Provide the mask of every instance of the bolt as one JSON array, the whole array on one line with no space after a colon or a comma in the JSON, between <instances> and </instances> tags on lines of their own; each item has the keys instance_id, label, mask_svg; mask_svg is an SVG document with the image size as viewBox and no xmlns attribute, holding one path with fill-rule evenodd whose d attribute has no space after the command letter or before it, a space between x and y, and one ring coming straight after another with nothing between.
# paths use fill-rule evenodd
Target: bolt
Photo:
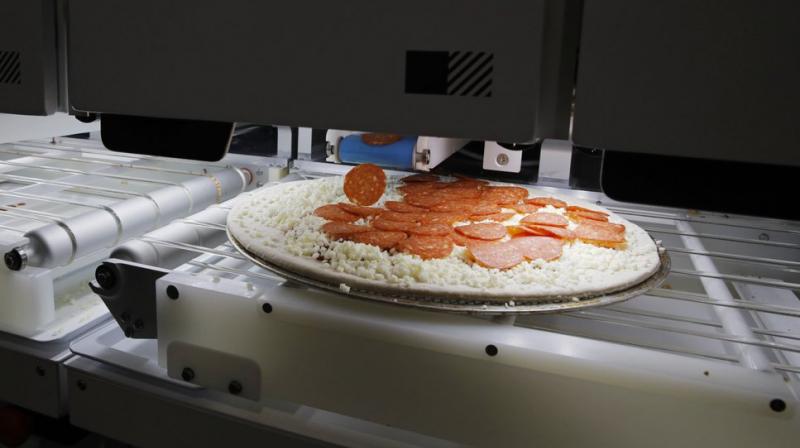
<instances>
[{"instance_id":1,"label":"bolt","mask_svg":"<svg viewBox=\"0 0 800 448\"><path fill-rule=\"evenodd\" d=\"M485 351L487 355L492 356L492 357L497 355L498 353L498 348L494 345L491 344L486 346Z\"/></svg>"},{"instance_id":2,"label":"bolt","mask_svg":"<svg viewBox=\"0 0 800 448\"><path fill-rule=\"evenodd\" d=\"M769 402L770 409L774 411L779 413L784 411L787 407L785 401L781 399L774 399Z\"/></svg>"},{"instance_id":3,"label":"bolt","mask_svg":"<svg viewBox=\"0 0 800 448\"><path fill-rule=\"evenodd\" d=\"M769 241L770 239L769 235L766 233L762 233L758 236L759 240L765 241Z\"/></svg>"},{"instance_id":4,"label":"bolt","mask_svg":"<svg viewBox=\"0 0 800 448\"><path fill-rule=\"evenodd\" d=\"M122 323L126 323L130 322L131 318L130 314L127 312L123 312L120 317Z\"/></svg>"},{"instance_id":5,"label":"bolt","mask_svg":"<svg viewBox=\"0 0 800 448\"><path fill-rule=\"evenodd\" d=\"M144 321L141 319L137 319L134 323L134 327L135 329L140 330L144 328Z\"/></svg>"},{"instance_id":6,"label":"bolt","mask_svg":"<svg viewBox=\"0 0 800 448\"><path fill-rule=\"evenodd\" d=\"M83 380L78 380L76 383L77 387L80 391L84 391L87 389L87 385L85 381Z\"/></svg>"},{"instance_id":7,"label":"bolt","mask_svg":"<svg viewBox=\"0 0 800 448\"><path fill-rule=\"evenodd\" d=\"M271 313L273 309L272 305L266 302L262 304L262 309L264 313Z\"/></svg>"},{"instance_id":8,"label":"bolt","mask_svg":"<svg viewBox=\"0 0 800 448\"><path fill-rule=\"evenodd\" d=\"M184 381L191 382L195 378L195 374L193 370L191 368L187 367L182 370L181 376Z\"/></svg>"},{"instance_id":9,"label":"bolt","mask_svg":"<svg viewBox=\"0 0 800 448\"><path fill-rule=\"evenodd\" d=\"M104 289L108 290L113 288L116 283L115 273L108 265L102 264L96 268L95 274L95 278L100 286Z\"/></svg>"},{"instance_id":10,"label":"bolt","mask_svg":"<svg viewBox=\"0 0 800 448\"><path fill-rule=\"evenodd\" d=\"M166 288L166 292L168 297L173 300L177 300L179 297L179 293L178 289L174 286L170 285Z\"/></svg>"},{"instance_id":11,"label":"bolt","mask_svg":"<svg viewBox=\"0 0 800 448\"><path fill-rule=\"evenodd\" d=\"M509 161L509 160L508 156L504 153L499 153L496 159L498 165L503 166L507 165Z\"/></svg>"},{"instance_id":12,"label":"bolt","mask_svg":"<svg viewBox=\"0 0 800 448\"><path fill-rule=\"evenodd\" d=\"M41 377L45 376L46 372L44 368L40 366L36 366L35 371L37 375Z\"/></svg>"},{"instance_id":13,"label":"bolt","mask_svg":"<svg viewBox=\"0 0 800 448\"><path fill-rule=\"evenodd\" d=\"M18 271L24 268L27 264L27 254L23 249L18 247L11 250L4 255L4 261L9 270Z\"/></svg>"},{"instance_id":14,"label":"bolt","mask_svg":"<svg viewBox=\"0 0 800 448\"><path fill-rule=\"evenodd\" d=\"M228 390L231 394L235 395L239 395L242 392L243 388L240 382L234 380L229 383Z\"/></svg>"}]
</instances>

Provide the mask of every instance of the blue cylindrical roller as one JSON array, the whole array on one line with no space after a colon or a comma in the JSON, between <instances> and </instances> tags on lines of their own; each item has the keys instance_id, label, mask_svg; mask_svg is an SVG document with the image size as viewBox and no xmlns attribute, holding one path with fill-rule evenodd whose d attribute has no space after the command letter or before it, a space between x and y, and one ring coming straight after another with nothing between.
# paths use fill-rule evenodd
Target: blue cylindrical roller
<instances>
[{"instance_id":1,"label":"blue cylindrical roller","mask_svg":"<svg viewBox=\"0 0 800 448\"><path fill-rule=\"evenodd\" d=\"M355 134L343 138L339 146L339 157L342 162L355 164L362 163L373 163L382 167L401 169L414 169L414 147L418 138L411 136L407 136L394 143L386 145L371 145L366 143L362 140L361 135Z\"/></svg>"}]
</instances>

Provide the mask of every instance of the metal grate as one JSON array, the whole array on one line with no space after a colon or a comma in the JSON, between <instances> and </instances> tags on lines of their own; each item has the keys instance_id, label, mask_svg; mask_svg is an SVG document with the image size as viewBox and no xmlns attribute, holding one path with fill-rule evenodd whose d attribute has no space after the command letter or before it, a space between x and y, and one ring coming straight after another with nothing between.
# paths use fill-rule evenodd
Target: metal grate
<instances>
[{"instance_id":1,"label":"metal grate","mask_svg":"<svg viewBox=\"0 0 800 448\"><path fill-rule=\"evenodd\" d=\"M0 84L7 84L18 85L22 83L21 62L21 55L19 51L14 51L0 50Z\"/></svg>"}]
</instances>

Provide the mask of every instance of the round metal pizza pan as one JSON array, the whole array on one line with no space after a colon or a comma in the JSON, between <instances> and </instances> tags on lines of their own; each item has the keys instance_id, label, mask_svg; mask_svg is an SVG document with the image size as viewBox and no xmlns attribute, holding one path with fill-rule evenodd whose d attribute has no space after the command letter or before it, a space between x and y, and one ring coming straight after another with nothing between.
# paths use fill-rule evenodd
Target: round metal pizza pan
<instances>
[{"instance_id":1,"label":"round metal pizza pan","mask_svg":"<svg viewBox=\"0 0 800 448\"><path fill-rule=\"evenodd\" d=\"M431 292L426 294L392 293L370 289L360 289L353 286L346 293L340 289L340 284L326 281L286 269L263 259L246 249L228 230L227 234L230 242L240 253L256 265L289 280L309 287L327 291L346 297L387 303L424 309L456 313L497 315L502 314L525 314L566 312L621 302L645 293L651 289L658 287L665 279L669 273L671 265L670 257L662 247L657 244L660 261L660 265L657 271L645 280L635 285L616 291L593 295L586 295L578 297L565 297L561 296L543 297L528 300L516 298L505 302L497 300L459 299Z\"/></svg>"}]
</instances>

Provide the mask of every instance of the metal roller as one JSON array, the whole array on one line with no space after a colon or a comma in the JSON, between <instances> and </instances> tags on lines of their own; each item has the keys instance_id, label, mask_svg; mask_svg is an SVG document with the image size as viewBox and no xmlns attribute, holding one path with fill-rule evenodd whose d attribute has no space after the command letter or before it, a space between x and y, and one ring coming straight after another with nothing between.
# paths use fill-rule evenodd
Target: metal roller
<instances>
[{"instance_id":1,"label":"metal roller","mask_svg":"<svg viewBox=\"0 0 800 448\"><path fill-rule=\"evenodd\" d=\"M157 228L175 219L231 198L244 191L247 183L244 173L235 168L231 168L190 179L179 184L152 191L88 213L58 221L29 232L25 236L27 243L6 253L3 259L10 270L20 270L28 266L50 268L69 264L72 260L101 249L115 246L129 239Z\"/></svg>"}]
</instances>

